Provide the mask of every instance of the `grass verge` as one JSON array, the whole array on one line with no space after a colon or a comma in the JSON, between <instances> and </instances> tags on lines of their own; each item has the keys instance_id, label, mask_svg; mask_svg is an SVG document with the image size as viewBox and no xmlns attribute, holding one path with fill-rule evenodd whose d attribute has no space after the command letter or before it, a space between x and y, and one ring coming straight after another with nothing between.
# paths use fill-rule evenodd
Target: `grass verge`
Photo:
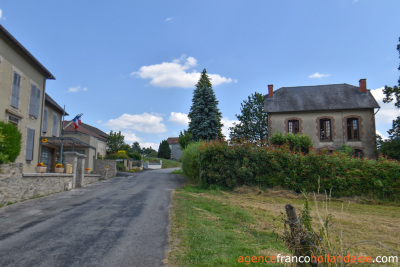
<instances>
[{"instance_id":1,"label":"grass verge","mask_svg":"<svg viewBox=\"0 0 400 267\"><path fill-rule=\"evenodd\" d=\"M289 203L296 207L298 214L304 203L304 198L300 195L284 190L269 190L265 192L255 188L240 188L234 191L206 190L191 186L186 186L174 192L172 201L170 243L171 250L168 257L168 266L247 266L238 262L239 256L262 256L291 255L281 240L277 240L274 232L283 232L283 214L285 210L285 205ZM328 214L332 215L331 234L332 242L339 244L338 237L342 242L341 249L348 248L348 253L352 255L370 255L373 259L377 256L393 256L389 251L373 242L377 242L389 248L400 256L400 207L392 206L357 204L347 200L324 201L321 195L316 203L310 198L314 229L320 229L318 214L323 218ZM251 263L251 266L266 266L266 263L259 264ZM366 243L357 243L361 241L371 241Z\"/></svg>"},{"instance_id":2,"label":"grass verge","mask_svg":"<svg viewBox=\"0 0 400 267\"><path fill-rule=\"evenodd\" d=\"M162 160L162 168L172 168L181 167L182 165L182 163L177 161L170 160L157 158L147 157L143 158L144 161L158 161Z\"/></svg>"}]
</instances>

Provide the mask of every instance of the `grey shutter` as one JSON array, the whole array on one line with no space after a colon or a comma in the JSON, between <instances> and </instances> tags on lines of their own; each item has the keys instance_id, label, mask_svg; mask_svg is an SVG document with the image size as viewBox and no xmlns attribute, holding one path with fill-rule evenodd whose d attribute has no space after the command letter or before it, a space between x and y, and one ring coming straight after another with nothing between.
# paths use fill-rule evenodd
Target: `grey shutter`
<instances>
[{"instance_id":1,"label":"grey shutter","mask_svg":"<svg viewBox=\"0 0 400 267\"><path fill-rule=\"evenodd\" d=\"M36 96L35 100L36 98L35 105L35 112L34 116L37 118L39 118L39 115L40 105L41 107L40 102L40 98L41 92L39 88L35 86L36 90Z\"/></svg>"},{"instance_id":2,"label":"grey shutter","mask_svg":"<svg viewBox=\"0 0 400 267\"><path fill-rule=\"evenodd\" d=\"M55 114L53 114L53 125L52 134L53 136L57 136L57 130L58 120L58 116Z\"/></svg>"},{"instance_id":3,"label":"grey shutter","mask_svg":"<svg viewBox=\"0 0 400 267\"><path fill-rule=\"evenodd\" d=\"M15 72L14 71L13 83L12 94L12 98L11 105L16 108L20 107L19 106L19 100L20 86L20 82L21 76Z\"/></svg>"},{"instance_id":4,"label":"grey shutter","mask_svg":"<svg viewBox=\"0 0 400 267\"><path fill-rule=\"evenodd\" d=\"M46 109L44 109L43 118L42 131L43 133L47 133L48 121L48 110Z\"/></svg>"},{"instance_id":5,"label":"grey shutter","mask_svg":"<svg viewBox=\"0 0 400 267\"><path fill-rule=\"evenodd\" d=\"M35 130L33 129L28 128L27 135L26 152L26 160L30 161L33 160L34 142Z\"/></svg>"},{"instance_id":6,"label":"grey shutter","mask_svg":"<svg viewBox=\"0 0 400 267\"><path fill-rule=\"evenodd\" d=\"M29 115L35 116L37 118L39 117L40 101L40 90L37 86L33 85L31 85L31 95L30 102Z\"/></svg>"},{"instance_id":7,"label":"grey shutter","mask_svg":"<svg viewBox=\"0 0 400 267\"><path fill-rule=\"evenodd\" d=\"M36 102L36 87L33 85L31 85L30 102L29 111L29 115L30 115L34 116L35 114Z\"/></svg>"}]
</instances>

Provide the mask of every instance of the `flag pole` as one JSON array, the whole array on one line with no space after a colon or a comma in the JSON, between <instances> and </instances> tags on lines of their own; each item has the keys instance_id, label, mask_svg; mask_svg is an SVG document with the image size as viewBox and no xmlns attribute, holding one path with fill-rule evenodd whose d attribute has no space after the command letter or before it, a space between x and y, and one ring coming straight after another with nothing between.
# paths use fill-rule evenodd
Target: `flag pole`
<instances>
[{"instance_id":1,"label":"flag pole","mask_svg":"<svg viewBox=\"0 0 400 267\"><path fill-rule=\"evenodd\" d=\"M65 127L64 129L65 112L65 106L64 104L63 113L62 119L61 136L61 140L60 157L60 163L63 164L63 139L64 131Z\"/></svg>"}]
</instances>

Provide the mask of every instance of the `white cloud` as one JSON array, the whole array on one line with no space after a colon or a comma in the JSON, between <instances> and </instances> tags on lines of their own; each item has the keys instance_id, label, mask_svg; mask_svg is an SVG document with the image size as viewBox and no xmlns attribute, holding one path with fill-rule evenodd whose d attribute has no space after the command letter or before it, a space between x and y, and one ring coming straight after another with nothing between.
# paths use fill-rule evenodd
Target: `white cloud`
<instances>
[{"instance_id":1,"label":"white cloud","mask_svg":"<svg viewBox=\"0 0 400 267\"><path fill-rule=\"evenodd\" d=\"M200 77L200 73L193 69L197 64L197 60L193 57L189 57L183 56L181 58L173 60L172 62L164 62L157 64L147 66L143 66L136 72L132 72L130 76L137 76L143 79L151 79L150 84L157 87L162 87L167 88L171 87L188 88L193 88L196 84ZM208 74L214 87L220 84L225 83L238 82L230 78L223 77L218 74Z\"/></svg>"},{"instance_id":2,"label":"white cloud","mask_svg":"<svg viewBox=\"0 0 400 267\"><path fill-rule=\"evenodd\" d=\"M383 103L384 94L383 91L384 87L382 87L370 91L380 106L381 107L377 114L375 116L376 124L383 123L390 123L399 116L400 116L400 110L394 106L394 103Z\"/></svg>"},{"instance_id":3,"label":"white cloud","mask_svg":"<svg viewBox=\"0 0 400 267\"><path fill-rule=\"evenodd\" d=\"M387 135L382 134L380 131L376 130L376 134L381 136L383 140L384 139L388 139Z\"/></svg>"},{"instance_id":4,"label":"white cloud","mask_svg":"<svg viewBox=\"0 0 400 267\"><path fill-rule=\"evenodd\" d=\"M100 124L102 123L102 120L97 120L97 123Z\"/></svg>"},{"instance_id":5,"label":"white cloud","mask_svg":"<svg viewBox=\"0 0 400 267\"><path fill-rule=\"evenodd\" d=\"M3 12L1 8L0 11L0 20L5 20L7 19L3 16Z\"/></svg>"},{"instance_id":6,"label":"white cloud","mask_svg":"<svg viewBox=\"0 0 400 267\"><path fill-rule=\"evenodd\" d=\"M222 128L222 133L225 137L225 139L230 139L229 136L230 132L229 128L234 126L234 123L239 123L239 121L235 120L229 120L229 118L225 117L224 116L221 120L221 121L224 126Z\"/></svg>"},{"instance_id":7,"label":"white cloud","mask_svg":"<svg viewBox=\"0 0 400 267\"><path fill-rule=\"evenodd\" d=\"M165 19L165 22L169 22L173 20L175 18L171 17L169 17Z\"/></svg>"},{"instance_id":8,"label":"white cloud","mask_svg":"<svg viewBox=\"0 0 400 267\"><path fill-rule=\"evenodd\" d=\"M114 131L125 130L137 131L147 133L162 133L167 131L166 126L162 123L163 119L159 114L153 114L146 113L140 114L128 114L124 113L119 117L115 119L111 119L107 121L104 125L114 130Z\"/></svg>"},{"instance_id":9,"label":"white cloud","mask_svg":"<svg viewBox=\"0 0 400 267\"><path fill-rule=\"evenodd\" d=\"M317 72L313 74L308 76L308 78L314 79L317 78L315 79L320 79L325 77L329 77L331 75L329 74L321 74Z\"/></svg>"},{"instance_id":10,"label":"white cloud","mask_svg":"<svg viewBox=\"0 0 400 267\"><path fill-rule=\"evenodd\" d=\"M82 91L88 91L88 88L86 87L82 87L79 85L75 87L70 87L68 90L69 93L74 93Z\"/></svg>"},{"instance_id":11,"label":"white cloud","mask_svg":"<svg viewBox=\"0 0 400 267\"><path fill-rule=\"evenodd\" d=\"M183 113L175 112L171 112L171 114L168 120L175 124L187 126L189 123L189 119L187 114Z\"/></svg>"}]
</instances>

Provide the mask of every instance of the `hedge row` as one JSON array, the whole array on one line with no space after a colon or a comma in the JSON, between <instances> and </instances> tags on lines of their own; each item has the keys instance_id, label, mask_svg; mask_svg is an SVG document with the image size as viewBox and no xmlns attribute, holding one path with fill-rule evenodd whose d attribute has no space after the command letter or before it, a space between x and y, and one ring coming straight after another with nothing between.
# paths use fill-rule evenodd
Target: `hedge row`
<instances>
[{"instance_id":1,"label":"hedge row","mask_svg":"<svg viewBox=\"0 0 400 267\"><path fill-rule=\"evenodd\" d=\"M309 192L331 192L333 197L354 196L364 196L392 201L400 201L400 162L381 157L376 160L372 159L352 158L339 153L329 154L325 152L317 152L312 150L307 154L290 151L289 147L285 146L278 148L260 147L249 144L243 144L229 145L225 142L212 141L206 143L202 143L200 147L200 173L201 183L206 186L215 185L232 188L243 185L255 185L263 188L270 187L281 187L298 192L304 191Z\"/></svg>"}]
</instances>

